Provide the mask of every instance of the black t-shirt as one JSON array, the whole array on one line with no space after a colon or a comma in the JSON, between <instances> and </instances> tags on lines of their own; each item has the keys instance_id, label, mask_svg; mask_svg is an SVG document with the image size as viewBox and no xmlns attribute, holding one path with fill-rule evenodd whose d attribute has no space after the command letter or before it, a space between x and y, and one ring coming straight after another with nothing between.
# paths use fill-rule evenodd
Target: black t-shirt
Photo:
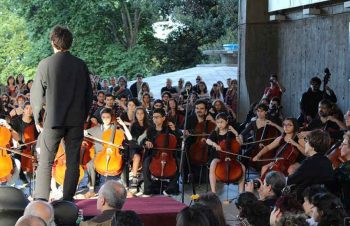
<instances>
[{"instance_id":1,"label":"black t-shirt","mask_svg":"<svg viewBox=\"0 0 350 226\"><path fill-rule=\"evenodd\" d=\"M20 136L21 141L24 142L22 136L23 138L23 135L24 131L27 126L30 126L35 124L34 120L33 120L29 123L24 122L20 116L16 116L18 117L13 118L10 124L11 124L11 126ZM33 127L35 139L36 138L38 137L38 133L35 127Z\"/></svg>"},{"instance_id":2,"label":"black t-shirt","mask_svg":"<svg viewBox=\"0 0 350 226\"><path fill-rule=\"evenodd\" d=\"M230 131L229 131L224 135L220 135L218 131L216 130L215 130L209 135L208 139L209 139L217 144L220 144L220 142L225 141L231 141L237 137ZM211 152L210 154L211 158L217 158L217 153L215 149L211 147Z\"/></svg>"},{"instance_id":3,"label":"black t-shirt","mask_svg":"<svg viewBox=\"0 0 350 226\"><path fill-rule=\"evenodd\" d=\"M324 130L328 132L331 138L339 140L340 138L341 140L343 136L343 132L341 130L340 132L340 127L334 122L329 120L324 123L318 118L314 119L313 119L307 127L306 129L307 131L311 131L316 129L320 129Z\"/></svg>"}]
</instances>

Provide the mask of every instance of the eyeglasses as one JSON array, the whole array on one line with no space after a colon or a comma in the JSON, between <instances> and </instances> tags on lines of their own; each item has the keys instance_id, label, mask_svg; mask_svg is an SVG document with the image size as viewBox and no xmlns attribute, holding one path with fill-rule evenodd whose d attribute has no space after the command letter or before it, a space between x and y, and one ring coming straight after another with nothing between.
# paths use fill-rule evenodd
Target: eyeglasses
<instances>
[{"instance_id":1,"label":"eyeglasses","mask_svg":"<svg viewBox=\"0 0 350 226\"><path fill-rule=\"evenodd\" d=\"M163 116L154 116L151 118L156 119L161 118Z\"/></svg>"}]
</instances>

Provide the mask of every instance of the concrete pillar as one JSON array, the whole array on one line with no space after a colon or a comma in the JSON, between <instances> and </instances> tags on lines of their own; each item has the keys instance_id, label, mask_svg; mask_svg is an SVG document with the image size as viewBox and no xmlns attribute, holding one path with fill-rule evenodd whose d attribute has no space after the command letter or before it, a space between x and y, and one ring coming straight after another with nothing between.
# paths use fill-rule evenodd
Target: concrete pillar
<instances>
[{"instance_id":1,"label":"concrete pillar","mask_svg":"<svg viewBox=\"0 0 350 226\"><path fill-rule=\"evenodd\" d=\"M239 98L238 119L240 121L244 120L249 108L250 104L254 102L259 101L263 93L264 87L269 86L268 79L270 74L278 72L278 54L277 45L278 35L277 28L278 24L269 23L268 4L268 0L240 0L239 11L239 45L240 49L238 59Z\"/></svg>"}]
</instances>

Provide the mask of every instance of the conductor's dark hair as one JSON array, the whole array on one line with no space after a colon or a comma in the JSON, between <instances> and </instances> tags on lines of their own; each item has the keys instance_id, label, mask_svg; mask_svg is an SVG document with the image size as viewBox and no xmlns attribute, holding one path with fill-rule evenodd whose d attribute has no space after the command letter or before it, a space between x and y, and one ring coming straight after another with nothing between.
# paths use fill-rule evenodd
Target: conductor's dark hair
<instances>
[{"instance_id":1,"label":"conductor's dark hair","mask_svg":"<svg viewBox=\"0 0 350 226\"><path fill-rule=\"evenodd\" d=\"M58 25L56 25L52 30L50 35L50 39L52 42L54 47L59 50L66 50L70 49L71 46L73 41L73 36L69 29L65 27Z\"/></svg>"}]
</instances>

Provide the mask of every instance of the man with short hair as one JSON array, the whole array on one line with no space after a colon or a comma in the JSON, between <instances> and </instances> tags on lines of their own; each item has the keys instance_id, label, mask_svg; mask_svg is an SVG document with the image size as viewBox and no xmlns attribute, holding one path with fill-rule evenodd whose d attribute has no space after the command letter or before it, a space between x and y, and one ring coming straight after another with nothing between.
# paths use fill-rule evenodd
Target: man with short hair
<instances>
[{"instance_id":1,"label":"man with short hair","mask_svg":"<svg viewBox=\"0 0 350 226\"><path fill-rule=\"evenodd\" d=\"M177 93L176 89L174 89L176 88L172 86L172 80L169 78L167 78L166 81L166 86L161 88L161 96L164 92L168 92L172 95Z\"/></svg>"},{"instance_id":2,"label":"man with short hair","mask_svg":"<svg viewBox=\"0 0 350 226\"><path fill-rule=\"evenodd\" d=\"M281 173L276 171L270 171L266 176L263 182L259 178L258 180L260 184L260 185L257 189L258 194L261 201L272 210L273 209L278 198L281 196L283 188L286 186L286 180L285 176ZM254 192L254 183L254 181L247 182L245 189L246 192Z\"/></svg>"},{"instance_id":3,"label":"man with short hair","mask_svg":"<svg viewBox=\"0 0 350 226\"><path fill-rule=\"evenodd\" d=\"M54 211L52 205L47 202L39 200L29 203L29 205L25 208L24 215L25 216L34 216L39 217L44 220L47 225L48 226L55 226L54 219Z\"/></svg>"},{"instance_id":4,"label":"man with short hair","mask_svg":"<svg viewBox=\"0 0 350 226\"><path fill-rule=\"evenodd\" d=\"M124 186L120 183L114 180L109 180L101 187L98 193L97 208L101 213L100 215L96 216L89 221L85 221L80 224L81 226L94 225L99 225L104 222L108 223L108 222L112 221L116 211L121 210L125 202L126 198L127 192Z\"/></svg>"},{"instance_id":5,"label":"man with short hair","mask_svg":"<svg viewBox=\"0 0 350 226\"><path fill-rule=\"evenodd\" d=\"M60 141L64 137L66 146L67 166L63 188L63 200L72 201L74 196L79 178L80 149L84 135L83 134L84 123L88 116L92 104L93 94L88 68L82 60L72 55L69 51L73 41L73 36L69 29L61 26L55 26L50 35L50 40L54 51L53 55L43 60L39 63L36 76L31 91L31 103L35 122L37 130L41 131L40 138L40 155L34 194L34 198L48 200L50 191L50 184L54 159L57 152ZM46 104L44 121L42 127L39 120L41 111L44 103Z\"/></svg>"},{"instance_id":6,"label":"man with short hair","mask_svg":"<svg viewBox=\"0 0 350 226\"><path fill-rule=\"evenodd\" d=\"M39 217L35 216L32 216L28 215L30 216L23 216L20 218L18 220L15 225L16 226L47 226L47 225L44 220Z\"/></svg>"},{"instance_id":7,"label":"man with short hair","mask_svg":"<svg viewBox=\"0 0 350 226\"><path fill-rule=\"evenodd\" d=\"M133 96L134 97L138 97L139 92L140 92L143 81L142 82L143 76L141 73L137 73L136 76L136 82L134 83L130 86L130 90Z\"/></svg>"}]
</instances>

